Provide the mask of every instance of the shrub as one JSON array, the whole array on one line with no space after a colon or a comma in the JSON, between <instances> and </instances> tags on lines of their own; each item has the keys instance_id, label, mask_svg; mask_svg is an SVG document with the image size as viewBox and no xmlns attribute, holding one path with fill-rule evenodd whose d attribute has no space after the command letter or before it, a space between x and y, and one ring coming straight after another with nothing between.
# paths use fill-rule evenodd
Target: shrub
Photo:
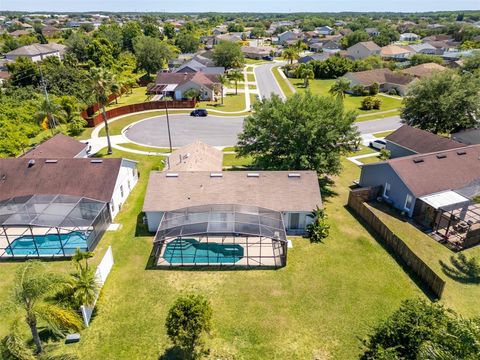
<instances>
[{"instance_id":1,"label":"shrub","mask_svg":"<svg viewBox=\"0 0 480 360\"><path fill-rule=\"evenodd\" d=\"M388 150L384 148L380 150L380 155L378 156L380 160L386 160L390 159L391 154L390 150Z\"/></svg>"},{"instance_id":2,"label":"shrub","mask_svg":"<svg viewBox=\"0 0 480 360\"><path fill-rule=\"evenodd\" d=\"M307 225L307 233L310 241L314 243L321 242L329 236L330 225L326 223L327 216L323 209L320 209L317 205L317 207L312 213L307 216L313 218L313 222Z\"/></svg>"},{"instance_id":3,"label":"shrub","mask_svg":"<svg viewBox=\"0 0 480 360\"><path fill-rule=\"evenodd\" d=\"M372 95L377 95L380 89L380 85L376 82L375 82L370 86L369 90L369 94Z\"/></svg>"},{"instance_id":4,"label":"shrub","mask_svg":"<svg viewBox=\"0 0 480 360\"><path fill-rule=\"evenodd\" d=\"M167 334L172 342L182 351L185 359L194 359L200 357L204 351L204 347L202 339L204 333L208 333L211 328L212 310L209 301L202 296L198 295L187 295L177 299L169 311L166 320L166 324Z\"/></svg>"},{"instance_id":5,"label":"shrub","mask_svg":"<svg viewBox=\"0 0 480 360\"><path fill-rule=\"evenodd\" d=\"M369 91L362 86L363 85L358 84L353 86L352 86L351 90L353 95L358 96L364 96L369 94Z\"/></svg>"},{"instance_id":6,"label":"shrub","mask_svg":"<svg viewBox=\"0 0 480 360\"><path fill-rule=\"evenodd\" d=\"M398 94L397 90L394 88L390 89L388 92L388 94L391 95L397 96Z\"/></svg>"}]
</instances>

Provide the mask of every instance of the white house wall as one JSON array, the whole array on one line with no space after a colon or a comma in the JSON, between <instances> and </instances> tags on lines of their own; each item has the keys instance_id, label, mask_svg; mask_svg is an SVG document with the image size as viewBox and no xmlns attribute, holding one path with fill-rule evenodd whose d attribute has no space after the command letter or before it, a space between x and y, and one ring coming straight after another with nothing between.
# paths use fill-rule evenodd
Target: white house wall
<instances>
[{"instance_id":1,"label":"white house wall","mask_svg":"<svg viewBox=\"0 0 480 360\"><path fill-rule=\"evenodd\" d=\"M117 215L127 198L131 191L137 183L138 179L137 163L131 160L123 159L122 162L121 168L120 168L112 198L110 202L110 209L113 220Z\"/></svg>"}]
</instances>

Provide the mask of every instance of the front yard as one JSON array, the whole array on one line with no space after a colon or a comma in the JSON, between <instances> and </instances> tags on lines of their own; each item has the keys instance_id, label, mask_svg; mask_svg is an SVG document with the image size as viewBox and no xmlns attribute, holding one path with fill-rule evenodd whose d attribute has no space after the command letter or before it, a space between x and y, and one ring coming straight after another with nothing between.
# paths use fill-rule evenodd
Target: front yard
<instances>
[{"instance_id":1,"label":"front yard","mask_svg":"<svg viewBox=\"0 0 480 360\"><path fill-rule=\"evenodd\" d=\"M376 95L381 98L382 102L380 110L360 110L362 100L366 97L360 96L355 96L348 94L345 95L344 103L347 110L356 110L360 114L375 114L373 113L397 109L401 108L402 104L401 99L382 95L382 94ZM329 93L330 87L337 81L333 79L323 80L317 80L310 80L310 85L308 88L312 93L324 96L331 96ZM303 80L289 78L290 83L300 92L307 90L303 86ZM390 114L386 116L394 116Z\"/></svg>"},{"instance_id":2,"label":"front yard","mask_svg":"<svg viewBox=\"0 0 480 360\"><path fill-rule=\"evenodd\" d=\"M341 176L336 178L328 197L325 191L323 195L331 227L331 236L322 244L311 244L306 238L292 237L293 248L289 250L287 267L279 270L231 271L165 271L148 269L148 259L151 254L153 234L148 233L142 223L141 208L150 169L161 167L161 158L122 153L115 150L113 156L123 156L139 161L140 180L114 222L122 225L119 230L105 233L97 248L92 263L96 266L109 244L113 247L115 266L103 289L93 321L88 329L83 329L81 343L67 347L76 351L81 359L158 359L170 346L165 331L164 322L167 311L177 296L190 292L203 294L210 300L214 311L212 335L208 342L212 352L211 357L225 359L356 359L361 349L360 339L370 332L372 327L391 313L405 299L424 295L398 264L356 220L344 206L351 181L358 177L358 167L346 161ZM17 263L1 263L0 268L0 308L5 309ZM5 336L13 313L2 313L0 336ZM71 268L67 261L47 262L49 268L64 272Z\"/></svg>"}]
</instances>

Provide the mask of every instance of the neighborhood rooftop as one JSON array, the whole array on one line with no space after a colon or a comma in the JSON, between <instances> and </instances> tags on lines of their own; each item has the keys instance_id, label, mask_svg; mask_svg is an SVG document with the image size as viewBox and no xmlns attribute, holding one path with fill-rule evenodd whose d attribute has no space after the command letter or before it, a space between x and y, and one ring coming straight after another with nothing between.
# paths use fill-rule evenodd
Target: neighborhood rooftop
<instances>
[{"instance_id":1,"label":"neighborhood rooftop","mask_svg":"<svg viewBox=\"0 0 480 360\"><path fill-rule=\"evenodd\" d=\"M168 211L193 206L215 204L242 204L256 206L278 211L311 211L322 204L317 174L313 171L239 171L223 172L198 171L194 172L151 172L146 194L143 211Z\"/></svg>"},{"instance_id":2,"label":"neighborhood rooftop","mask_svg":"<svg viewBox=\"0 0 480 360\"><path fill-rule=\"evenodd\" d=\"M384 138L388 141L401 146L416 153L427 153L440 151L464 147L465 145L448 138L442 137L427 131L406 125L404 125Z\"/></svg>"},{"instance_id":3,"label":"neighborhood rooftop","mask_svg":"<svg viewBox=\"0 0 480 360\"><path fill-rule=\"evenodd\" d=\"M29 158L73 158L77 156L85 150L87 146L86 144L76 140L72 138L62 134L58 134L53 137L42 143L34 147L20 157Z\"/></svg>"},{"instance_id":4,"label":"neighborhood rooftop","mask_svg":"<svg viewBox=\"0 0 480 360\"><path fill-rule=\"evenodd\" d=\"M168 157L165 169L167 171L222 171L223 159L223 152L209 145L197 140L197 141L180 148L172 152L172 154Z\"/></svg>"}]
</instances>

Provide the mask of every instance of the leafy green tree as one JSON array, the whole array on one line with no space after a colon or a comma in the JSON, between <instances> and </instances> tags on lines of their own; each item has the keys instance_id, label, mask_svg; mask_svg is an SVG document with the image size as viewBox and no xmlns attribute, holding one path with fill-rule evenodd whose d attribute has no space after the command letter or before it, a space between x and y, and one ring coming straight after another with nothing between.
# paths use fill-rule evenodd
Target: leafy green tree
<instances>
[{"instance_id":1,"label":"leafy green tree","mask_svg":"<svg viewBox=\"0 0 480 360\"><path fill-rule=\"evenodd\" d=\"M103 120L105 128L107 140L107 153L112 155L112 148L110 139L108 121L106 111L106 105L108 104L108 100L109 90L111 86L115 81L113 74L107 70L99 68L92 68L91 71L91 86L93 91L95 95L96 101L100 104L102 108Z\"/></svg>"},{"instance_id":2,"label":"leafy green tree","mask_svg":"<svg viewBox=\"0 0 480 360\"><path fill-rule=\"evenodd\" d=\"M23 87L31 85L38 86L40 81L40 76L38 68L32 61L31 59L24 57L20 57L16 59L16 61L11 63L7 63L7 67L9 71L11 76L10 81L13 86Z\"/></svg>"},{"instance_id":3,"label":"leafy green tree","mask_svg":"<svg viewBox=\"0 0 480 360\"><path fill-rule=\"evenodd\" d=\"M163 33L167 39L174 39L176 35L176 30L174 25L170 23L166 23L164 24Z\"/></svg>"},{"instance_id":4,"label":"leafy green tree","mask_svg":"<svg viewBox=\"0 0 480 360\"><path fill-rule=\"evenodd\" d=\"M114 59L112 55L113 53L113 48L111 43L107 39L103 38L97 38L88 43L86 47L86 52L87 60L91 61L98 67L110 67L114 64Z\"/></svg>"},{"instance_id":5,"label":"leafy green tree","mask_svg":"<svg viewBox=\"0 0 480 360\"><path fill-rule=\"evenodd\" d=\"M242 71L238 70L231 70L227 75L229 80L234 81L235 85L235 94L238 95L238 82L244 80L244 75Z\"/></svg>"},{"instance_id":6,"label":"leafy green tree","mask_svg":"<svg viewBox=\"0 0 480 360\"><path fill-rule=\"evenodd\" d=\"M315 76L315 78L326 79L338 78L344 75L348 72L353 70L355 62L350 59L338 56L330 56L327 60L323 61L315 61L311 62L313 65Z\"/></svg>"},{"instance_id":7,"label":"leafy green tree","mask_svg":"<svg viewBox=\"0 0 480 360\"><path fill-rule=\"evenodd\" d=\"M335 82L331 87L329 91L329 93L338 98L343 100L345 97L345 93L349 90L351 85L349 80L345 78L340 78L335 81Z\"/></svg>"},{"instance_id":8,"label":"leafy green tree","mask_svg":"<svg viewBox=\"0 0 480 360\"><path fill-rule=\"evenodd\" d=\"M221 103L222 107L224 104L224 87L229 81L228 77L225 75L219 75L218 78L218 80L220 84Z\"/></svg>"},{"instance_id":9,"label":"leafy green tree","mask_svg":"<svg viewBox=\"0 0 480 360\"><path fill-rule=\"evenodd\" d=\"M200 96L200 92L198 89L194 88L191 88L189 89L183 93L183 96L186 98L191 100L194 99L198 100Z\"/></svg>"},{"instance_id":10,"label":"leafy green tree","mask_svg":"<svg viewBox=\"0 0 480 360\"><path fill-rule=\"evenodd\" d=\"M167 334L172 342L182 351L184 359L195 359L200 357L204 350L203 338L205 334L210 332L211 328L212 310L209 301L202 296L198 295L186 295L178 298L170 309L167 316L165 326L166 326Z\"/></svg>"},{"instance_id":11,"label":"leafy green tree","mask_svg":"<svg viewBox=\"0 0 480 360\"><path fill-rule=\"evenodd\" d=\"M175 43L182 53L194 53L198 50L199 42L199 38L193 34L185 32L181 32L176 38Z\"/></svg>"},{"instance_id":12,"label":"leafy green tree","mask_svg":"<svg viewBox=\"0 0 480 360\"><path fill-rule=\"evenodd\" d=\"M480 49L479 51L475 51L472 55L464 58L463 60L464 64L462 69L465 71L474 73L475 72L479 72L480 70Z\"/></svg>"},{"instance_id":13,"label":"leafy green tree","mask_svg":"<svg viewBox=\"0 0 480 360\"><path fill-rule=\"evenodd\" d=\"M57 332L69 329L77 331L82 327L81 321L75 312L62 308L57 305L51 303L46 300L56 292L63 280L54 274L46 271L43 263L36 261L27 261L19 267L15 279L13 293L13 300L19 312L22 313L31 333L37 354L41 354L44 350L43 345L38 332L38 321L44 321L52 329Z\"/></svg>"},{"instance_id":14,"label":"leafy green tree","mask_svg":"<svg viewBox=\"0 0 480 360\"><path fill-rule=\"evenodd\" d=\"M251 36L254 38L258 38L256 39L263 37L267 36L267 35L265 27L254 27L251 31Z\"/></svg>"},{"instance_id":15,"label":"leafy green tree","mask_svg":"<svg viewBox=\"0 0 480 360\"><path fill-rule=\"evenodd\" d=\"M369 35L364 31L360 30L356 30L351 33L348 34L341 39L341 43L344 48L347 48L352 46L360 42L368 41L369 39Z\"/></svg>"},{"instance_id":16,"label":"leafy green tree","mask_svg":"<svg viewBox=\"0 0 480 360\"><path fill-rule=\"evenodd\" d=\"M67 124L68 130L69 135L74 136L79 135L83 130L87 124L86 120L83 119L80 115L80 110L79 105L75 97L71 96L64 96L59 99L59 104L61 108L61 112L59 114L60 121Z\"/></svg>"},{"instance_id":17,"label":"leafy green tree","mask_svg":"<svg viewBox=\"0 0 480 360\"><path fill-rule=\"evenodd\" d=\"M317 206L315 210L311 214L307 215L314 220L311 223L307 225L307 233L309 238L311 242L316 243L323 242L323 240L329 236L330 225L326 222L327 216L324 210Z\"/></svg>"},{"instance_id":18,"label":"leafy green tree","mask_svg":"<svg viewBox=\"0 0 480 360\"><path fill-rule=\"evenodd\" d=\"M388 27L383 27L379 29L380 31L378 36L373 37L373 42L375 42L378 46L382 47L390 44L391 43L399 40L399 33L395 29Z\"/></svg>"},{"instance_id":19,"label":"leafy green tree","mask_svg":"<svg viewBox=\"0 0 480 360\"><path fill-rule=\"evenodd\" d=\"M46 99L42 101L38 110L35 114L35 118L37 119L38 124L45 128L54 129L59 123L60 118L62 109L60 105L53 101Z\"/></svg>"},{"instance_id":20,"label":"leafy green tree","mask_svg":"<svg viewBox=\"0 0 480 360\"><path fill-rule=\"evenodd\" d=\"M254 161L254 165L262 169L271 170L316 170L321 176L329 174L336 174L341 170L340 155L349 150L349 144L359 138L354 123L356 116L354 112L345 110L342 103L330 97L323 97L315 95L308 91L303 94L296 93L284 102L280 97L274 95L269 99L254 104L254 113L245 119L243 131L239 136L238 148L239 156L251 156Z\"/></svg>"},{"instance_id":21,"label":"leafy green tree","mask_svg":"<svg viewBox=\"0 0 480 360\"><path fill-rule=\"evenodd\" d=\"M238 68L242 68L245 62L244 56L241 50L240 45L233 42L223 41L216 45L213 51L213 59L216 65L225 67L227 69Z\"/></svg>"},{"instance_id":22,"label":"leafy green tree","mask_svg":"<svg viewBox=\"0 0 480 360\"><path fill-rule=\"evenodd\" d=\"M101 25L94 34L96 38L103 38L108 40L112 47L112 54L114 58L118 57L122 51L123 45L123 37L122 28L115 22L110 23Z\"/></svg>"},{"instance_id":23,"label":"leafy green tree","mask_svg":"<svg viewBox=\"0 0 480 360\"><path fill-rule=\"evenodd\" d=\"M436 63L442 65L444 63L443 59L439 56L427 54L417 53L419 54L414 54L410 59L411 66L414 66L426 63Z\"/></svg>"},{"instance_id":24,"label":"leafy green tree","mask_svg":"<svg viewBox=\"0 0 480 360\"><path fill-rule=\"evenodd\" d=\"M380 98L372 96L368 96L361 100L361 109L363 110L367 110L380 109L382 102Z\"/></svg>"},{"instance_id":25,"label":"leafy green tree","mask_svg":"<svg viewBox=\"0 0 480 360\"><path fill-rule=\"evenodd\" d=\"M13 157L25 151L29 144L29 140L26 134L25 129L25 125L16 121L6 120L0 122L0 157Z\"/></svg>"},{"instance_id":26,"label":"leafy green tree","mask_svg":"<svg viewBox=\"0 0 480 360\"><path fill-rule=\"evenodd\" d=\"M90 23L84 23L80 25L80 30L81 30L86 33L89 33L93 31L94 29L94 25Z\"/></svg>"},{"instance_id":27,"label":"leafy green tree","mask_svg":"<svg viewBox=\"0 0 480 360\"><path fill-rule=\"evenodd\" d=\"M125 24L122 27L123 45L123 49L126 50L133 52L134 50L134 39L135 39L143 35L141 26L140 26L139 22L135 21L130 21Z\"/></svg>"},{"instance_id":28,"label":"leafy green tree","mask_svg":"<svg viewBox=\"0 0 480 360\"><path fill-rule=\"evenodd\" d=\"M87 52L87 46L91 40L91 38L81 32L74 32L65 40L65 44L67 47L67 52L74 55L78 60L78 61L83 62L87 61L88 57Z\"/></svg>"},{"instance_id":29,"label":"leafy green tree","mask_svg":"<svg viewBox=\"0 0 480 360\"><path fill-rule=\"evenodd\" d=\"M429 78L413 83L403 101L404 105L402 112L402 116L406 123L434 133L450 133L459 129L470 128L476 125L480 115L480 79L468 73L459 75L452 71L442 71L434 74Z\"/></svg>"},{"instance_id":30,"label":"leafy green tree","mask_svg":"<svg viewBox=\"0 0 480 360\"><path fill-rule=\"evenodd\" d=\"M174 49L167 43L157 39L145 36L140 36L135 39L134 44L134 49L138 67L146 71L148 75L156 72L164 67L168 62L168 60L176 56Z\"/></svg>"},{"instance_id":31,"label":"leafy green tree","mask_svg":"<svg viewBox=\"0 0 480 360\"><path fill-rule=\"evenodd\" d=\"M227 28L227 31L230 32L243 32L244 30L244 29L243 25L236 23L230 23Z\"/></svg>"},{"instance_id":32,"label":"leafy green tree","mask_svg":"<svg viewBox=\"0 0 480 360\"><path fill-rule=\"evenodd\" d=\"M282 55L283 59L289 61L291 65L292 63L293 65L293 61L298 59L300 55L299 56L299 52L298 48L294 47L289 47L283 51Z\"/></svg>"},{"instance_id":33,"label":"leafy green tree","mask_svg":"<svg viewBox=\"0 0 480 360\"><path fill-rule=\"evenodd\" d=\"M148 22L143 25L143 34L150 37L157 38L161 40L163 40L163 35L160 30L158 24L154 22Z\"/></svg>"}]
</instances>

